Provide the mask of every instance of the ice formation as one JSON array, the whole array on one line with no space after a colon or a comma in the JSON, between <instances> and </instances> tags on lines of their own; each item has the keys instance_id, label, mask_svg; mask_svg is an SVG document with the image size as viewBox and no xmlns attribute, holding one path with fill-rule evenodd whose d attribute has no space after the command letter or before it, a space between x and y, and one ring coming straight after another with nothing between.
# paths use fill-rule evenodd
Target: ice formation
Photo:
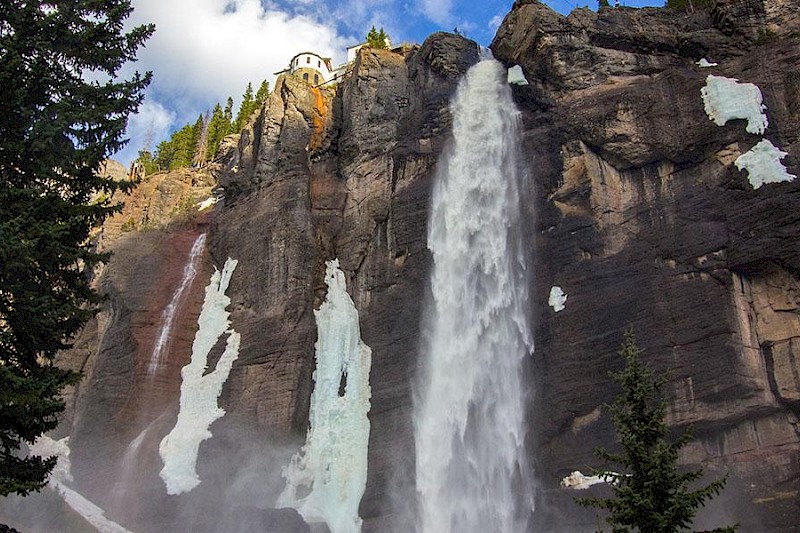
<instances>
[{"instance_id":1,"label":"ice formation","mask_svg":"<svg viewBox=\"0 0 800 533\"><path fill-rule=\"evenodd\" d=\"M56 441L46 436L42 436L31 446L30 454L44 457L57 456L57 463L52 473L48 484L60 494L69 507L81 516L101 533L131 533L118 524L106 518L103 510L66 484L72 481L69 456L68 437Z\"/></svg>"},{"instance_id":2,"label":"ice formation","mask_svg":"<svg viewBox=\"0 0 800 533\"><path fill-rule=\"evenodd\" d=\"M315 382L311 400L309 419L310 426L304 447L282 471L287 485L278 500L278 505L297 509L307 522L325 522L332 533L355 533L360 531L362 521L358 514L359 505L366 486L367 470L367 457L370 425L367 415L370 408L371 391L369 381L371 362L371 349L361 341L358 312L347 292L344 274L339 268L338 260L327 261L325 279L328 289L326 299L315 314L317 330Z\"/></svg>"},{"instance_id":3,"label":"ice formation","mask_svg":"<svg viewBox=\"0 0 800 533\"><path fill-rule=\"evenodd\" d=\"M223 386L238 355L241 336L232 329L229 319L230 313L226 309L231 300L225 293L238 260L228 258L221 272L215 271L205 291L205 298L198 321L199 328L193 341L191 361L181 370L182 379L179 410L176 426L162 439L158 451L165 465L159 473L166 486L168 494L178 494L190 491L201 482L195 470L200 443L211 437L209 426L226 413L217 404ZM225 334L227 338L224 351L213 372L205 374L209 353Z\"/></svg>"},{"instance_id":4,"label":"ice formation","mask_svg":"<svg viewBox=\"0 0 800 533\"><path fill-rule=\"evenodd\" d=\"M161 359L169 344L176 314L184 294L195 278L198 271L198 267L206 239L206 234L204 233L197 237L190 251L189 257L185 266L180 284L173 294L171 301L162 313L162 324L155 343L148 367L148 375L153 376L156 372Z\"/></svg>"},{"instance_id":5,"label":"ice formation","mask_svg":"<svg viewBox=\"0 0 800 533\"><path fill-rule=\"evenodd\" d=\"M212 196L202 201L197 204L198 208L198 211L202 211L214 205L218 200L217 198Z\"/></svg>"},{"instance_id":6,"label":"ice formation","mask_svg":"<svg viewBox=\"0 0 800 533\"><path fill-rule=\"evenodd\" d=\"M508 73L507 82L510 84L523 85L527 85L529 84L520 65L515 65L508 69Z\"/></svg>"},{"instance_id":7,"label":"ice formation","mask_svg":"<svg viewBox=\"0 0 800 533\"><path fill-rule=\"evenodd\" d=\"M423 325L422 365L414 409L416 469L420 533L513 533L527 530L527 520L533 508L533 483L525 452L526 418L526 386L522 379L524 359L533 351L533 339L529 329L528 274L521 238L520 180L524 179L521 168L519 117L502 64L487 58L475 65L463 76L451 106L453 121L453 151L438 162L428 226L428 245L434 260L430 281L432 300Z\"/></svg>"},{"instance_id":8,"label":"ice formation","mask_svg":"<svg viewBox=\"0 0 800 533\"><path fill-rule=\"evenodd\" d=\"M718 63L712 62L705 58L701 58L696 64L700 66L702 68L706 68L713 67L718 65Z\"/></svg>"},{"instance_id":9,"label":"ice formation","mask_svg":"<svg viewBox=\"0 0 800 533\"><path fill-rule=\"evenodd\" d=\"M740 83L738 80L719 76L709 75L706 81L706 85L700 90L706 113L717 125L722 126L732 119L747 119L746 131L755 134L763 134L768 124L768 120L765 113L766 107L762 102L762 95L760 89L752 83Z\"/></svg>"},{"instance_id":10,"label":"ice formation","mask_svg":"<svg viewBox=\"0 0 800 533\"><path fill-rule=\"evenodd\" d=\"M564 293L561 287L557 286L553 286L550 291L549 295L548 304L553 308L555 312L559 312L565 309L565 305L567 298L567 294Z\"/></svg>"},{"instance_id":11,"label":"ice formation","mask_svg":"<svg viewBox=\"0 0 800 533\"><path fill-rule=\"evenodd\" d=\"M748 179L755 190L765 183L785 182L794 180L796 176L788 173L781 161L788 154L776 147L765 138L748 151L737 158L734 163L739 170L746 169L748 173Z\"/></svg>"},{"instance_id":12,"label":"ice formation","mask_svg":"<svg viewBox=\"0 0 800 533\"><path fill-rule=\"evenodd\" d=\"M604 473L599 475L587 476L578 471L574 471L568 476L562 479L560 483L561 487L577 490L584 490L595 484L605 483L609 483L613 481L613 477L608 473Z\"/></svg>"}]
</instances>

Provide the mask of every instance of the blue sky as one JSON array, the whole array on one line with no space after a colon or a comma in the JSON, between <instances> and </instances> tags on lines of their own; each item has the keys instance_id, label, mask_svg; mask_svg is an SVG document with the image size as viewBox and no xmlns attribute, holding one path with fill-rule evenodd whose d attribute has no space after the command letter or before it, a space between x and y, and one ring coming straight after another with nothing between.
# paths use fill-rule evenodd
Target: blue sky
<instances>
[{"instance_id":1,"label":"blue sky","mask_svg":"<svg viewBox=\"0 0 800 533\"><path fill-rule=\"evenodd\" d=\"M156 24L156 33L138 55L139 61L126 70L152 70L154 78L139 113L131 117L128 129L129 145L113 157L128 165L141 148L153 149L173 131L196 119L198 115L232 96L237 105L248 81L257 86L263 79L274 82L274 73L284 68L292 56L301 51L312 51L332 57L336 65L344 60L346 47L361 42L371 26L383 27L395 43L404 41L421 42L430 34L438 30L451 31L455 28L483 45L490 43L498 26L513 4L513 0L325 0L132 0L134 11L129 25L151 22ZM570 0L552 0L544 3L565 14L577 6L596 7L596 0L590 3L575 3ZM645 5L663 5L663 0L627 0L622 4L637 7Z\"/></svg>"}]
</instances>

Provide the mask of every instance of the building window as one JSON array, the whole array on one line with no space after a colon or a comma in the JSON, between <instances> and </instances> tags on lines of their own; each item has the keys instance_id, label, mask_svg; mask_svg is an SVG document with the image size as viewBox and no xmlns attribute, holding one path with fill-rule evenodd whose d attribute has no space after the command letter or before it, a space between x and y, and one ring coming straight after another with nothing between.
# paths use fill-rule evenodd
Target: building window
<instances>
[{"instance_id":1,"label":"building window","mask_svg":"<svg viewBox=\"0 0 800 533\"><path fill-rule=\"evenodd\" d=\"M316 73L314 76L314 83L317 84L319 83L319 77Z\"/></svg>"},{"instance_id":2,"label":"building window","mask_svg":"<svg viewBox=\"0 0 800 533\"><path fill-rule=\"evenodd\" d=\"M321 61L318 60L318 68L321 68Z\"/></svg>"},{"instance_id":3,"label":"building window","mask_svg":"<svg viewBox=\"0 0 800 533\"><path fill-rule=\"evenodd\" d=\"M304 73L303 76L304 81L308 82L309 80L309 75L308 73Z\"/></svg>"},{"instance_id":4,"label":"building window","mask_svg":"<svg viewBox=\"0 0 800 533\"><path fill-rule=\"evenodd\" d=\"M310 57L305 58L307 59L307 64L310 63Z\"/></svg>"}]
</instances>

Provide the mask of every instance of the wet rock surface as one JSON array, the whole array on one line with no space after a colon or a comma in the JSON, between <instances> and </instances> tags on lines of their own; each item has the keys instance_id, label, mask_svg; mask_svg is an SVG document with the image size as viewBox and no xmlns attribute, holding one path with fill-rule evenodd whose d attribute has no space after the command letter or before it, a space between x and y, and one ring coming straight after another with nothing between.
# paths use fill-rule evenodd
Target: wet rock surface
<instances>
[{"instance_id":1,"label":"wet rock surface","mask_svg":"<svg viewBox=\"0 0 800 533\"><path fill-rule=\"evenodd\" d=\"M800 378L800 180L754 189L732 162L763 137L746 133L741 119L719 128L705 114L699 92L708 74L730 76L761 86L770 124L764 136L789 154L783 161L790 173L800 174L800 54L796 5L786 0L725 0L711 10L685 14L653 9L578 10L564 18L538 2L520 0L502 24L491 49L502 62L521 65L530 85L512 88L521 111L528 178L522 191L526 242L535 275L532 302L536 347L526 376L532 387L528 444L542 492L535 525L543 531L594 530L595 515L578 510L557 482L573 470L594 464L592 448L613 445L613 429L603 405L616 394L607 373L622 366L617 351L624 329L632 325L648 364L668 374L669 422L677 429L695 426L695 438L682 460L705 466L712 476L731 471L731 487L710 515L724 523L740 521L746 531L791 531L798 523ZM409 530L414 498L412 394L431 259L427 247L427 218L436 163L447 146L452 122L448 105L461 75L479 58L475 42L439 32L405 56L382 50L361 49L351 73L336 88L310 87L299 79L282 75L265 106L238 137L227 138L211 170L225 197L202 218L149 231L123 231L124 217L105 233L114 257L98 280L109 301L76 343L66 363L87 373L61 430L86 446L73 457L77 469L113 475L129 442L142 430L128 406L141 395L164 411L149 444L151 455L175 418L180 365L189 358L204 288L212 271L230 257L239 261L228 291L233 328L241 334L241 351L219 398L226 415L211 426L214 437L201 445L199 472L204 481L191 495L152 503L167 512L150 523L155 532L191 515L197 532L237 519L204 504L246 506L247 521L281 524L305 532L290 510L279 516L262 510L282 489L280 470L304 437L313 382L315 328L313 312L325 298L324 261L338 257L360 317L363 341L372 349L369 474L360 512L366 531ZM149 355L160 314L176 285L194 236L208 230L207 255L183 312L169 372L154 395L136 389L138 370ZM166 190L168 201L136 200L126 215L134 221L170 219L171 202L196 186L212 187L206 176L188 170L182 185L152 183L152 196ZM552 285L568 294L564 310L557 313L546 303ZM103 489L88 472L80 482L101 499ZM710 69L695 64L702 56L720 64ZM106 440L114 443L107 451L89 445ZM243 493L244 487L262 486L257 493ZM157 478L142 485L158 488Z\"/></svg>"},{"instance_id":2,"label":"wet rock surface","mask_svg":"<svg viewBox=\"0 0 800 533\"><path fill-rule=\"evenodd\" d=\"M536 248L536 301L545 303L550 286L559 285L568 295L565 310L557 314L541 303L536 303L536 352L531 368L537 396L532 412L538 434L531 435L531 453L536 455L544 494L536 521L546 530L592 529L595 514L578 510L557 483L573 470L595 464L593 447L614 445L613 429L603 405L617 393L607 373L622 366L616 352L625 327L633 327L647 363L668 374L669 422L678 430L693 426L695 439L681 458L685 463L705 466L712 476L731 471L732 485L707 514L718 523L699 524L707 528L739 521L747 531L792 531L796 529L800 440L797 422L796 344L799 334L795 301L800 273L799 217L800 180L754 189L732 162L762 138L746 132L740 119L719 128L706 116L699 93L708 74L722 75L760 86L770 123L765 135L790 154L783 161L790 173L800 174L800 146L795 71L800 63L800 35L791 29L797 9L777 2L721 2L712 10L687 14L659 9L601 9L599 13L579 9L564 18L537 2L518 1L501 26L491 49L500 60L521 65L531 87L516 89L526 129L528 159L539 162L531 177L531 248ZM695 62L704 56L719 65L701 69Z\"/></svg>"}]
</instances>

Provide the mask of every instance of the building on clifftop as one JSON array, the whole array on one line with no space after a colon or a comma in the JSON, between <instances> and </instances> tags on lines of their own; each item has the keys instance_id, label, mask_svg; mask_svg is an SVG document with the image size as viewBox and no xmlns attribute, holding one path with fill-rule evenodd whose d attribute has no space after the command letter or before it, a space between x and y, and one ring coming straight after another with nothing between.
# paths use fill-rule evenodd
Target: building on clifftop
<instances>
[{"instance_id":1,"label":"building on clifftop","mask_svg":"<svg viewBox=\"0 0 800 533\"><path fill-rule=\"evenodd\" d=\"M289 73L301 76L307 82L316 86L323 84L334 78L334 70L331 63L331 58L324 57L312 52L301 52L291 59L287 68L274 74L279 75Z\"/></svg>"},{"instance_id":2,"label":"building on clifftop","mask_svg":"<svg viewBox=\"0 0 800 533\"><path fill-rule=\"evenodd\" d=\"M302 77L304 81L316 87L335 81L344 76L348 69L354 62L360 49L368 45L366 41L347 48L347 62L334 68L332 68L331 58L323 57L313 52L301 52L292 57L287 68L273 74L277 76L291 74ZM393 47L387 37L388 50L407 57L410 53L419 48L420 45L404 42L397 46Z\"/></svg>"}]
</instances>

